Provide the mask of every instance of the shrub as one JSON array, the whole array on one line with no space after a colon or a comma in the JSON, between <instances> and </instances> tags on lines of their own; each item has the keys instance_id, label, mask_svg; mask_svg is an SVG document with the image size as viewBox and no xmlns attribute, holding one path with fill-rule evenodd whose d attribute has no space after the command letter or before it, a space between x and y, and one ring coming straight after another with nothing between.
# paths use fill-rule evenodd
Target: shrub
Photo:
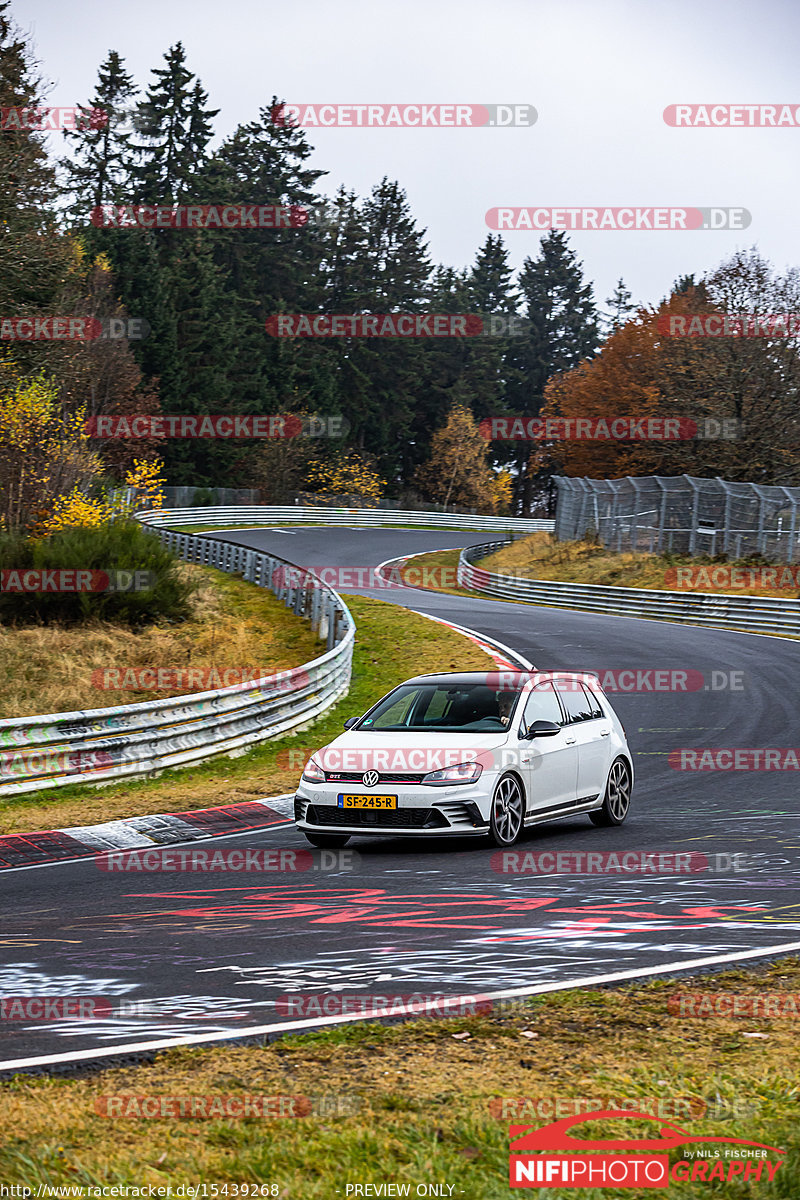
<instances>
[{"instance_id":1,"label":"shrub","mask_svg":"<svg viewBox=\"0 0 800 1200\"><path fill-rule=\"evenodd\" d=\"M192 502L192 507L211 507L217 505L217 499L216 490L204 487L200 488L196 488L194 494Z\"/></svg>"},{"instance_id":2,"label":"shrub","mask_svg":"<svg viewBox=\"0 0 800 1200\"><path fill-rule=\"evenodd\" d=\"M133 583L136 572L147 571L149 585L139 590L99 590L72 592L7 590L17 582L3 575L0 593L0 623L25 625L57 622L76 624L95 618L139 628L162 619L178 622L188 619L194 585L179 574L179 560L157 538L133 521L119 521L95 527L75 527L62 530L40 539L26 538L19 534L0 533L0 571L48 570L90 570L100 572L126 572Z\"/></svg>"}]
</instances>

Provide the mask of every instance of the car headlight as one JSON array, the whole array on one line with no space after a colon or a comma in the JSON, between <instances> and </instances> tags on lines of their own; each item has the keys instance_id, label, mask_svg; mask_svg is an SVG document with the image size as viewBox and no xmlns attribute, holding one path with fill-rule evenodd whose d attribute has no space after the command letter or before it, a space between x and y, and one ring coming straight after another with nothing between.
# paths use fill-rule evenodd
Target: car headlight
<instances>
[{"instance_id":1,"label":"car headlight","mask_svg":"<svg viewBox=\"0 0 800 1200\"><path fill-rule=\"evenodd\" d=\"M325 782L325 773L312 757L308 761L305 766L301 777L303 781L317 783Z\"/></svg>"},{"instance_id":2,"label":"car headlight","mask_svg":"<svg viewBox=\"0 0 800 1200\"><path fill-rule=\"evenodd\" d=\"M468 784L476 782L482 773L482 765L477 762L466 762L431 772L422 778L421 783L437 785L460 784Z\"/></svg>"}]
</instances>

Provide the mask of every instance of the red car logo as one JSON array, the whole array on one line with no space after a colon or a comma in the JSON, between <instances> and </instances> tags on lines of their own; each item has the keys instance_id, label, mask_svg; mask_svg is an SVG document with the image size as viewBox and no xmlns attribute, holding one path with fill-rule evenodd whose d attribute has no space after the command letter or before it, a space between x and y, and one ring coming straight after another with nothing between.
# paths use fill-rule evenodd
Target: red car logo
<instances>
[{"instance_id":1,"label":"red car logo","mask_svg":"<svg viewBox=\"0 0 800 1200\"><path fill-rule=\"evenodd\" d=\"M783 1155L785 1151L775 1147L739 1138L706 1136L691 1134L669 1122L650 1114L634 1112L630 1110L605 1110L584 1114L577 1114L540 1128L527 1125L511 1125L509 1131L511 1139L510 1153L521 1154L539 1151L569 1151L577 1153L596 1151L663 1151L688 1143L720 1143L750 1146ZM636 1118L661 1125L658 1136L636 1140L620 1139L595 1140L572 1137L568 1131L573 1125L582 1125L591 1121Z\"/></svg>"}]
</instances>

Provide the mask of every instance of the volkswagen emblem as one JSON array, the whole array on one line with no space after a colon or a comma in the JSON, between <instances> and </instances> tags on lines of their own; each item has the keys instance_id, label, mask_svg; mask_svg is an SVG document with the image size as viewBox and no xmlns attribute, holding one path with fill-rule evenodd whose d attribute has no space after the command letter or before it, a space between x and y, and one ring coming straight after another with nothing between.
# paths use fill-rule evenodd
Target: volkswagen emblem
<instances>
[{"instance_id":1,"label":"volkswagen emblem","mask_svg":"<svg viewBox=\"0 0 800 1200\"><path fill-rule=\"evenodd\" d=\"M367 787L374 787L379 781L380 777L378 772L374 770L369 770L364 773L362 779L363 785Z\"/></svg>"}]
</instances>

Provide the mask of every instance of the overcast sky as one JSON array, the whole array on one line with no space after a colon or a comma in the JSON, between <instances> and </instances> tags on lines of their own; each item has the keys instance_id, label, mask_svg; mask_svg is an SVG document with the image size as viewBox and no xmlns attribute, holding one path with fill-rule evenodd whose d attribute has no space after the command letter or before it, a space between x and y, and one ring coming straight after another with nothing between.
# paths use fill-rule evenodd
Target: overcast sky
<instances>
[{"instance_id":1,"label":"overcast sky","mask_svg":"<svg viewBox=\"0 0 800 1200\"><path fill-rule=\"evenodd\" d=\"M486 212L495 206L742 206L753 215L747 231L584 231L569 235L601 304L621 275L639 303L656 303L681 273L702 274L737 248L754 244L781 269L800 264L797 197L800 192L800 128L668 128L662 111L672 103L800 104L800 4L795 0L506 0L295 0L289 3L266 0L138 0L130 5L98 0L11 0L15 20L32 38L53 106L85 102L94 91L98 66L111 48L119 51L137 82L146 86L168 47L181 40L218 113L217 141L277 95L293 103L526 103L535 106L539 120L530 128L383 129L343 128L308 131L315 167L330 172L322 186L330 194L342 183L364 195L384 175L400 181L427 236L434 261L458 267L469 265L487 233ZM515 267L538 250L540 233L516 230L505 235Z\"/></svg>"}]
</instances>

